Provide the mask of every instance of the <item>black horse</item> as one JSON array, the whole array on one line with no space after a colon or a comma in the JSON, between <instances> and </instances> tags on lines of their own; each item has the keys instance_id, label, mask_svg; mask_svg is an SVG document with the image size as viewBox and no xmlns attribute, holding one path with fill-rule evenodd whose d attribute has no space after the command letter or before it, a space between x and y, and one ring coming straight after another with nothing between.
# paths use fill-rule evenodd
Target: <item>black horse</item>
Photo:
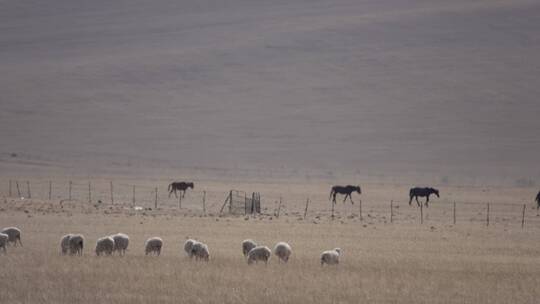
<instances>
[{"instance_id":1,"label":"black horse","mask_svg":"<svg viewBox=\"0 0 540 304\"><path fill-rule=\"evenodd\" d=\"M416 187L410 189L410 194L409 192L410 199L409 204L410 206L413 199L414 197L419 207L421 205L419 201L418 202L418 197L426 197L426 199L425 206L428 207L429 197L431 194L435 194L438 198L439 196L439 190L432 188L428 187L424 188Z\"/></svg>"},{"instance_id":2,"label":"black horse","mask_svg":"<svg viewBox=\"0 0 540 304\"><path fill-rule=\"evenodd\" d=\"M181 195L182 199L185 195L186 190L189 188L193 189L194 187L194 183L192 182L172 182L168 187L169 195L169 199L174 191L175 197L178 197L176 191L178 191L182 192L182 197Z\"/></svg>"},{"instance_id":3,"label":"black horse","mask_svg":"<svg viewBox=\"0 0 540 304\"><path fill-rule=\"evenodd\" d=\"M339 194L344 194L345 196L343 202L345 202L348 196L352 204L354 204L351 194L356 191L360 194L361 194L361 190L360 186L356 186L348 185L346 186L334 186L331 188L330 197L329 199L332 199L332 203L336 203L336 195Z\"/></svg>"},{"instance_id":4,"label":"black horse","mask_svg":"<svg viewBox=\"0 0 540 304\"><path fill-rule=\"evenodd\" d=\"M537 195L535 201L536 199L537 205L537 209L540 209L540 190Z\"/></svg>"}]
</instances>

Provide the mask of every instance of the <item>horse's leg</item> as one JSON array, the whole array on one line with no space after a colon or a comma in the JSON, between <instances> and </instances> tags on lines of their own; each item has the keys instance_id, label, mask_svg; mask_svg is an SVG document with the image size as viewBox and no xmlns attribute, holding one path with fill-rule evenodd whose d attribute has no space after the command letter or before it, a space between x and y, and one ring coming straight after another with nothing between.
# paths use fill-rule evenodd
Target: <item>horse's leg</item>
<instances>
[{"instance_id":1,"label":"horse's leg","mask_svg":"<svg viewBox=\"0 0 540 304\"><path fill-rule=\"evenodd\" d=\"M352 199L352 194L349 194L349 198L351 202L351 204L355 205L354 204L354 201Z\"/></svg>"},{"instance_id":2,"label":"horse's leg","mask_svg":"<svg viewBox=\"0 0 540 304\"><path fill-rule=\"evenodd\" d=\"M344 204L348 196L350 196L350 194L345 194L345 196L343 202Z\"/></svg>"},{"instance_id":3,"label":"horse's leg","mask_svg":"<svg viewBox=\"0 0 540 304\"><path fill-rule=\"evenodd\" d=\"M429 199L429 194L426 198L425 206L428 207Z\"/></svg>"},{"instance_id":4,"label":"horse's leg","mask_svg":"<svg viewBox=\"0 0 540 304\"><path fill-rule=\"evenodd\" d=\"M173 190L171 188L169 191L169 196L168 197L170 198L172 194Z\"/></svg>"},{"instance_id":5,"label":"horse's leg","mask_svg":"<svg viewBox=\"0 0 540 304\"><path fill-rule=\"evenodd\" d=\"M420 207L420 203L418 199L418 198L417 194L415 197L418 207Z\"/></svg>"},{"instance_id":6,"label":"horse's leg","mask_svg":"<svg viewBox=\"0 0 540 304\"><path fill-rule=\"evenodd\" d=\"M183 190L182 193L182 198L186 197L185 196L186 190Z\"/></svg>"},{"instance_id":7,"label":"horse's leg","mask_svg":"<svg viewBox=\"0 0 540 304\"><path fill-rule=\"evenodd\" d=\"M332 201L334 205L336 202L336 197L337 193L335 191L333 194L333 200Z\"/></svg>"},{"instance_id":8,"label":"horse's leg","mask_svg":"<svg viewBox=\"0 0 540 304\"><path fill-rule=\"evenodd\" d=\"M175 198L178 198L177 193L177 189L175 188L174 190Z\"/></svg>"},{"instance_id":9,"label":"horse's leg","mask_svg":"<svg viewBox=\"0 0 540 304\"><path fill-rule=\"evenodd\" d=\"M410 196L409 205L411 205L413 198L413 196Z\"/></svg>"}]
</instances>

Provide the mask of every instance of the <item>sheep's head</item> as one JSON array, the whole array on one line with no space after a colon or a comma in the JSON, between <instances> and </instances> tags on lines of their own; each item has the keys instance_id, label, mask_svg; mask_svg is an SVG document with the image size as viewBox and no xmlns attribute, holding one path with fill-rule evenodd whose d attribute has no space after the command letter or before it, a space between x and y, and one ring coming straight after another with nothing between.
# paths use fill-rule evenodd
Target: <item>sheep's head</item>
<instances>
[{"instance_id":1,"label":"sheep's head","mask_svg":"<svg viewBox=\"0 0 540 304\"><path fill-rule=\"evenodd\" d=\"M335 248L334 251L336 251L340 256L341 254L341 248Z\"/></svg>"}]
</instances>

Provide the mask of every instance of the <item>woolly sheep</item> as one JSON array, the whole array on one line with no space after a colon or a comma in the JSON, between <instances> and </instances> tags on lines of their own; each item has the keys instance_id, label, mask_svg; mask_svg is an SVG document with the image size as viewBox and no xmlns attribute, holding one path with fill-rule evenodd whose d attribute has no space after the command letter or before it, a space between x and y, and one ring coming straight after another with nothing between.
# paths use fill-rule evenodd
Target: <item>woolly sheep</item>
<instances>
[{"instance_id":1,"label":"woolly sheep","mask_svg":"<svg viewBox=\"0 0 540 304\"><path fill-rule=\"evenodd\" d=\"M114 251L116 251L121 255L125 255L125 251L127 250L129 243L129 236L123 233L118 233L110 237L112 237L114 241Z\"/></svg>"},{"instance_id":2,"label":"woolly sheep","mask_svg":"<svg viewBox=\"0 0 540 304\"><path fill-rule=\"evenodd\" d=\"M163 244L163 240L161 238L157 237L153 237L148 239L145 243L145 253L146 255L151 254L155 254L158 256L160 255Z\"/></svg>"},{"instance_id":3,"label":"woolly sheep","mask_svg":"<svg viewBox=\"0 0 540 304\"><path fill-rule=\"evenodd\" d=\"M325 264L330 265L339 264L339 258L341 254L341 250L340 248L336 248L332 250L324 251L321 255L321 267Z\"/></svg>"},{"instance_id":4,"label":"woolly sheep","mask_svg":"<svg viewBox=\"0 0 540 304\"><path fill-rule=\"evenodd\" d=\"M248 256L248 264L252 264L254 262L258 263L258 261L264 261L266 265L271 255L271 251L268 247L264 246L257 246L249 251Z\"/></svg>"},{"instance_id":5,"label":"woolly sheep","mask_svg":"<svg viewBox=\"0 0 540 304\"><path fill-rule=\"evenodd\" d=\"M250 239L247 239L242 242L242 251L244 256L246 257L251 249L257 247L257 243Z\"/></svg>"},{"instance_id":6,"label":"woolly sheep","mask_svg":"<svg viewBox=\"0 0 540 304\"><path fill-rule=\"evenodd\" d=\"M184 244L184 250L186 253L191 259L192 256L192 248L193 244L197 242L196 240L191 239L187 239Z\"/></svg>"},{"instance_id":7,"label":"woolly sheep","mask_svg":"<svg viewBox=\"0 0 540 304\"><path fill-rule=\"evenodd\" d=\"M2 248L5 254L7 253L7 249L6 249L9 238L8 234L0 233L0 248Z\"/></svg>"},{"instance_id":8,"label":"woolly sheep","mask_svg":"<svg viewBox=\"0 0 540 304\"><path fill-rule=\"evenodd\" d=\"M81 255L83 254L84 240L84 236L80 234L74 234L72 235L71 235L68 242L69 242L69 254L72 255Z\"/></svg>"},{"instance_id":9,"label":"woolly sheep","mask_svg":"<svg viewBox=\"0 0 540 304\"><path fill-rule=\"evenodd\" d=\"M209 259L209 250L207 245L203 243L199 242L195 241L197 242L194 242L191 248L191 256L196 258L196 260L203 260L208 261Z\"/></svg>"},{"instance_id":10,"label":"woolly sheep","mask_svg":"<svg viewBox=\"0 0 540 304\"><path fill-rule=\"evenodd\" d=\"M285 242L278 242L274 248L274 254L279 258L278 261L288 262L288 260L292 252L292 250L289 244Z\"/></svg>"},{"instance_id":11,"label":"woolly sheep","mask_svg":"<svg viewBox=\"0 0 540 304\"><path fill-rule=\"evenodd\" d=\"M69 244L70 238L74 235L72 234L65 234L61 239L60 245L61 249L61 253L62 255L66 255L69 251Z\"/></svg>"},{"instance_id":12,"label":"woolly sheep","mask_svg":"<svg viewBox=\"0 0 540 304\"><path fill-rule=\"evenodd\" d=\"M13 243L15 247L16 245L17 247L17 240L22 247L21 236L21 230L15 227L7 227L2 230L1 233L7 234L9 239L8 240L9 243Z\"/></svg>"},{"instance_id":13,"label":"woolly sheep","mask_svg":"<svg viewBox=\"0 0 540 304\"><path fill-rule=\"evenodd\" d=\"M110 236L106 236L106 237L99 238L96 243L96 246L95 251L97 256L99 256L103 254L107 255L111 255L113 252L115 245L114 239Z\"/></svg>"}]
</instances>

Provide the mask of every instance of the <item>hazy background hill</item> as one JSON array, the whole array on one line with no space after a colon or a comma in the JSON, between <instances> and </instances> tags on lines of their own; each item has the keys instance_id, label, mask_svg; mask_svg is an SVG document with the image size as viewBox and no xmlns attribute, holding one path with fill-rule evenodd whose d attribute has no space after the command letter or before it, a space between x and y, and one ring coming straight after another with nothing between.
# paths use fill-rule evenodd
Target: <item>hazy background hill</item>
<instances>
[{"instance_id":1,"label":"hazy background hill","mask_svg":"<svg viewBox=\"0 0 540 304\"><path fill-rule=\"evenodd\" d=\"M536 1L492 1L308 0L262 1L258 0L192 1L176 0L0 1L0 166L9 167L11 163L34 163L89 173L130 168L140 171L170 170L181 173L183 168L215 168L229 170L277 170L302 177L307 172L321 172L330 176L339 172L361 176L395 177L478 178L513 181L520 178L540 180L539 154L540 150L540 3Z\"/></svg>"}]
</instances>

